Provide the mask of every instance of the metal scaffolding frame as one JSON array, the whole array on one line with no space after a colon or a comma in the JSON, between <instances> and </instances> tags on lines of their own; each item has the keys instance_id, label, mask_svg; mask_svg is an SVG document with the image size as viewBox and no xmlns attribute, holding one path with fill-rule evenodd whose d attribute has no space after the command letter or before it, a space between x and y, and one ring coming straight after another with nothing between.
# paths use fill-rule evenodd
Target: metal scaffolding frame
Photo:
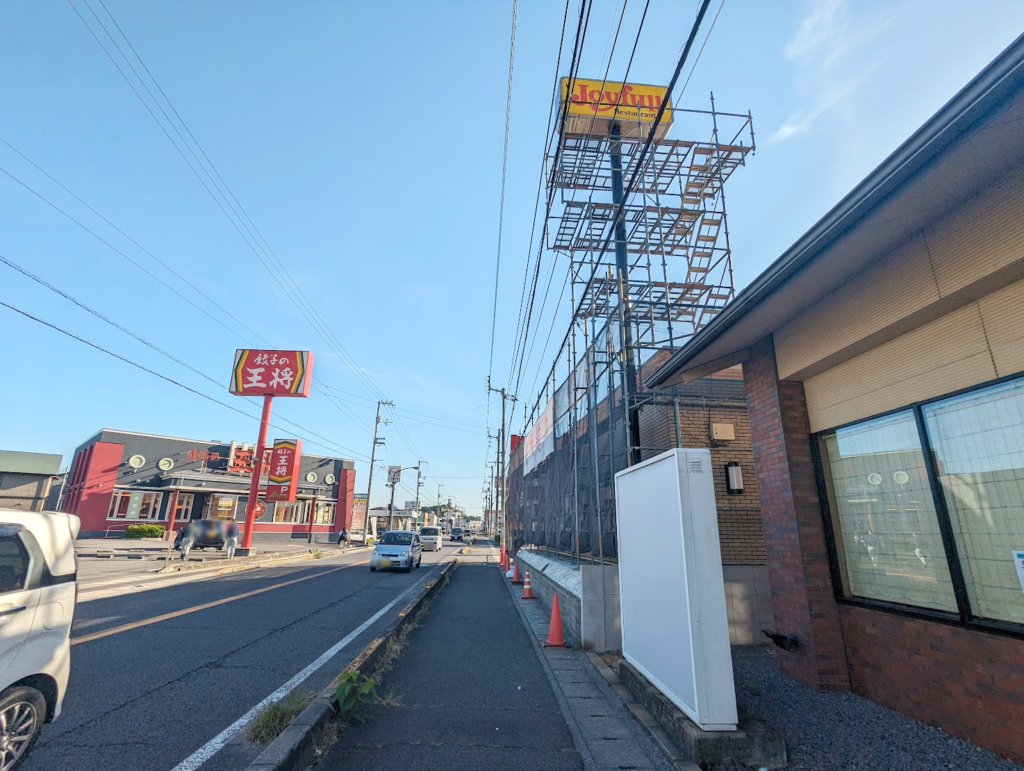
<instances>
[{"instance_id":1,"label":"metal scaffolding frame","mask_svg":"<svg viewBox=\"0 0 1024 771\"><path fill-rule=\"evenodd\" d=\"M712 94L710 110L673 110L674 118L694 133L705 132L703 141L655 139L642 160L643 126L614 127L608 135L566 133L547 163L551 209L546 227L548 251L567 256L573 316L545 383L525 418L528 426L542 409L552 409L553 440L526 457L527 446L537 447L537 442L523 442L511 458L509 509L514 545L531 544L598 561L616 557L614 475L639 457L639 410L664 396L645 392L643 370L659 352L659 361L705 326L735 295L724 185L755 148L751 114L717 112ZM636 173L634 189L622 190L622 182ZM720 140L727 126L729 139Z\"/></svg>"}]
</instances>

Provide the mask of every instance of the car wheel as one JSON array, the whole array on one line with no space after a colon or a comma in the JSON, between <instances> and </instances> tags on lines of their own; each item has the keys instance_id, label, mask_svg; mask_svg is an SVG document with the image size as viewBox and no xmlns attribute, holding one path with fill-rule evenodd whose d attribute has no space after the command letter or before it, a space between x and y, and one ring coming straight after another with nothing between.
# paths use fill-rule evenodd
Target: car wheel
<instances>
[{"instance_id":1,"label":"car wheel","mask_svg":"<svg viewBox=\"0 0 1024 771\"><path fill-rule=\"evenodd\" d=\"M6 771L11 771L18 766L35 743L46 715L46 703L42 694L34 688L23 686L7 689L0 697L0 723L3 727L0 733L0 767Z\"/></svg>"},{"instance_id":2,"label":"car wheel","mask_svg":"<svg viewBox=\"0 0 1024 771\"><path fill-rule=\"evenodd\" d=\"M401 570L406 573L410 573L412 571L413 567L413 562L411 558L410 558L408 566L407 566Z\"/></svg>"},{"instance_id":3,"label":"car wheel","mask_svg":"<svg viewBox=\"0 0 1024 771\"><path fill-rule=\"evenodd\" d=\"M369 568L370 572L374 572L378 569L375 567L371 567Z\"/></svg>"}]
</instances>

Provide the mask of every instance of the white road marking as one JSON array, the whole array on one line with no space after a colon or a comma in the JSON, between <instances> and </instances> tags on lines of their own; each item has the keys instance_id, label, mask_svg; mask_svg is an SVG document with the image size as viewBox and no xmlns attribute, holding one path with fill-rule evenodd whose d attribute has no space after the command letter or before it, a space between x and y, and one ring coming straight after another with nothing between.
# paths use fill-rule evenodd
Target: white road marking
<instances>
[{"instance_id":1,"label":"white road marking","mask_svg":"<svg viewBox=\"0 0 1024 771\"><path fill-rule=\"evenodd\" d=\"M416 582L330 648L314 661L261 701L228 727L176 766L172 771L195 771L220 750L237 732L245 727L265 706L278 702L297 686L318 670L400 602L415 589L420 588L423 584L422 580Z\"/></svg>"}]
</instances>

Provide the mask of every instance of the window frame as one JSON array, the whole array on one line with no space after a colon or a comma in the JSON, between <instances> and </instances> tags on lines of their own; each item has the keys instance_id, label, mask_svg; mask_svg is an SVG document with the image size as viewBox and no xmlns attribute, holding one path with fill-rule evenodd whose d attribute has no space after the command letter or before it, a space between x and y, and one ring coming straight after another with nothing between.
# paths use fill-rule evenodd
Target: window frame
<instances>
[{"instance_id":1,"label":"window frame","mask_svg":"<svg viewBox=\"0 0 1024 771\"><path fill-rule=\"evenodd\" d=\"M872 415L810 434L811 452L822 516L827 555L835 600L842 604L889 612L908 617L919 618L979 631L999 634L1024 639L1024 624L976 616L971 607L960 554L957 549L951 517L937 472L935 457L925 423L923 407L1024 378L1024 373L1017 373ZM958 609L956 613L848 594L835 526L822 446L823 438L844 429L907 411L913 413L933 502Z\"/></svg>"},{"instance_id":2,"label":"window frame","mask_svg":"<svg viewBox=\"0 0 1024 771\"><path fill-rule=\"evenodd\" d=\"M307 499L296 499L295 501L289 502L276 502L271 520L274 524L295 525L309 525L309 517L313 515L309 511L311 502ZM288 507L289 510L295 509L298 513L296 519L287 520L278 518L280 513L283 511L283 507Z\"/></svg>"}]
</instances>

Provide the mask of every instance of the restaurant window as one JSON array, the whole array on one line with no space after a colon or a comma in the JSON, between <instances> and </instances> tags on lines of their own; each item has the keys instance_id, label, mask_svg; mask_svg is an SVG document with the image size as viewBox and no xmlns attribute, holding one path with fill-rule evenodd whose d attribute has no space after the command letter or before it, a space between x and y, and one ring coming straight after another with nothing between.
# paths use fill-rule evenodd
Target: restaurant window
<instances>
[{"instance_id":1,"label":"restaurant window","mask_svg":"<svg viewBox=\"0 0 1024 771\"><path fill-rule=\"evenodd\" d=\"M162 493L146 492L115 491L112 497L110 508L108 512L108 519L147 520L155 520L160 518L160 506L162 499Z\"/></svg>"},{"instance_id":2,"label":"restaurant window","mask_svg":"<svg viewBox=\"0 0 1024 771\"><path fill-rule=\"evenodd\" d=\"M314 524L333 524L335 516L336 504L332 502L317 502L316 514Z\"/></svg>"},{"instance_id":3,"label":"restaurant window","mask_svg":"<svg viewBox=\"0 0 1024 771\"><path fill-rule=\"evenodd\" d=\"M123 491L115 491L112 497L110 509L108 515L108 519L126 519L131 501L131 493Z\"/></svg>"},{"instance_id":4,"label":"restaurant window","mask_svg":"<svg viewBox=\"0 0 1024 771\"><path fill-rule=\"evenodd\" d=\"M162 493L142 493L140 503L138 515L138 519L159 519L160 510L160 506L162 498Z\"/></svg>"},{"instance_id":5,"label":"restaurant window","mask_svg":"<svg viewBox=\"0 0 1024 771\"><path fill-rule=\"evenodd\" d=\"M207 498L203 514L203 519L230 520L234 520L237 503L237 496L211 494Z\"/></svg>"},{"instance_id":6,"label":"restaurant window","mask_svg":"<svg viewBox=\"0 0 1024 771\"><path fill-rule=\"evenodd\" d=\"M308 510L306 501L297 501L295 502L279 502L275 504L273 521L280 523L291 523L295 524L304 523L308 523Z\"/></svg>"},{"instance_id":7,"label":"restaurant window","mask_svg":"<svg viewBox=\"0 0 1024 771\"><path fill-rule=\"evenodd\" d=\"M180 520L182 521L191 519L195 496L191 493L179 493L176 507L175 508L175 520Z\"/></svg>"},{"instance_id":8,"label":"restaurant window","mask_svg":"<svg viewBox=\"0 0 1024 771\"><path fill-rule=\"evenodd\" d=\"M924 406L922 412L935 460L936 474L950 519L959 555L972 614L978 617L1024 624L1024 594L1012 552L1024 550L1024 379L1018 379Z\"/></svg>"},{"instance_id":9,"label":"restaurant window","mask_svg":"<svg viewBox=\"0 0 1024 771\"><path fill-rule=\"evenodd\" d=\"M956 613L957 605L914 413L909 410L828 433L820 441L836 549L845 591L852 596Z\"/></svg>"}]
</instances>

